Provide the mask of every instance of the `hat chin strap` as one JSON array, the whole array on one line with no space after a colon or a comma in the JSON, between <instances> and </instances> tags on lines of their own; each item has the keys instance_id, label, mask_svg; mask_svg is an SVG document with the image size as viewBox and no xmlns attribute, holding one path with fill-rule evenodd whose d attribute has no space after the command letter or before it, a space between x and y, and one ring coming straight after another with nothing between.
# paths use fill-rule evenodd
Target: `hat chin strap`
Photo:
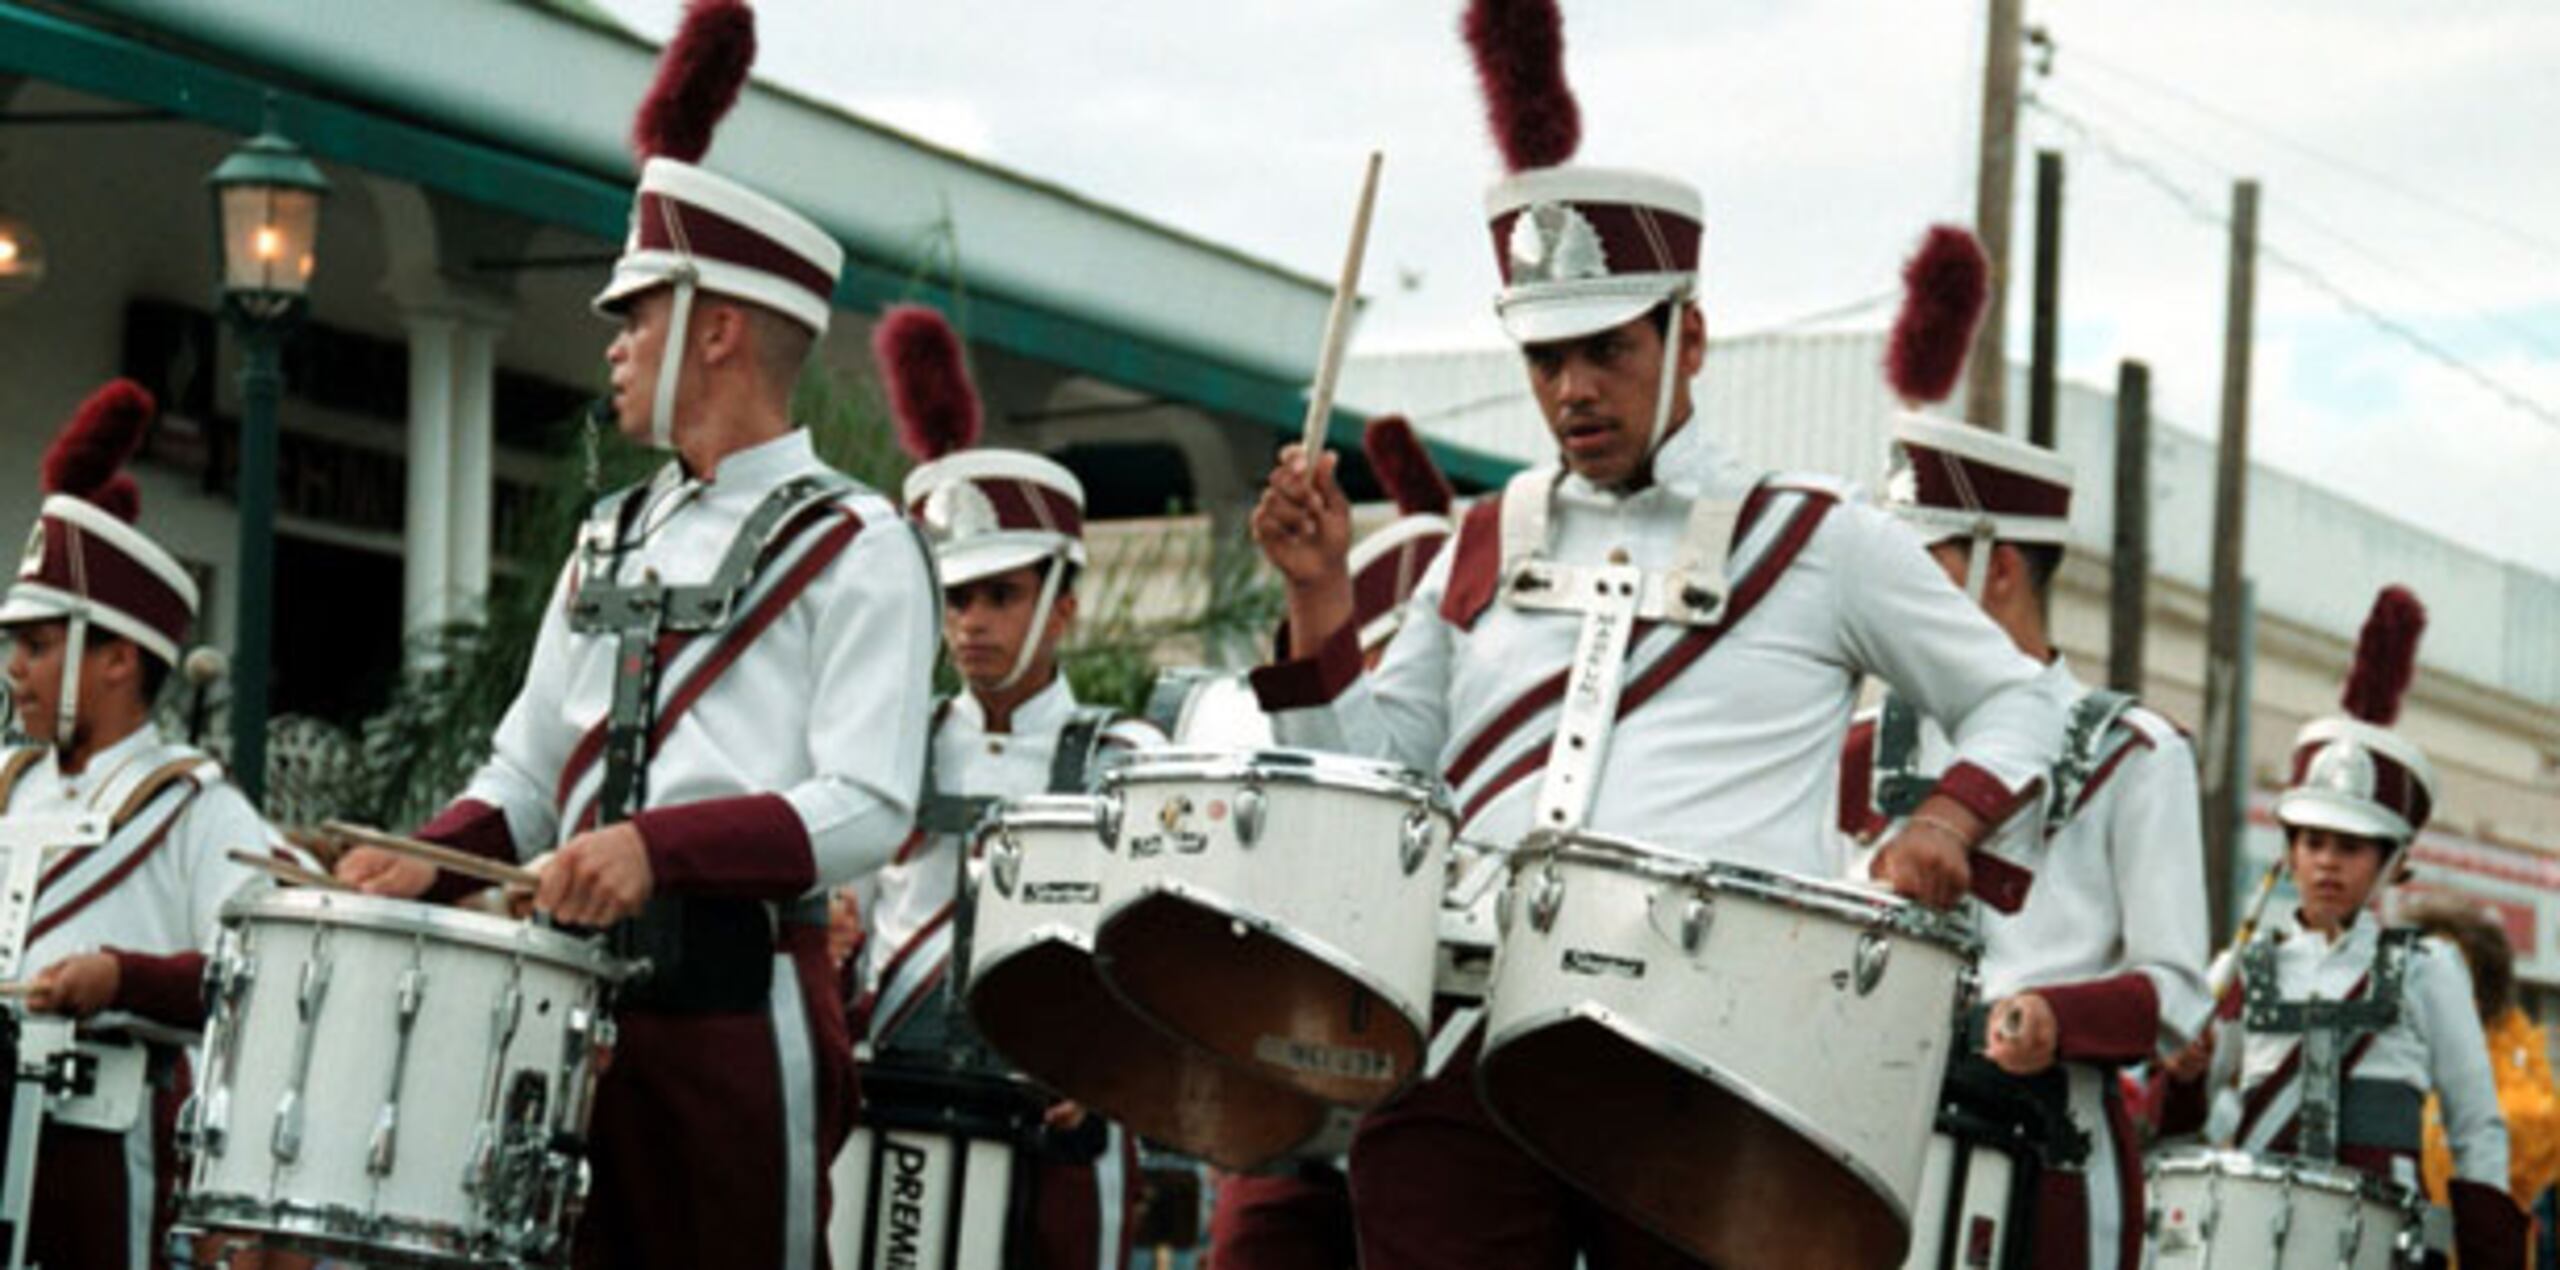
<instances>
[{"instance_id":1,"label":"hat chin strap","mask_svg":"<svg viewBox=\"0 0 2560 1270\"><path fill-rule=\"evenodd\" d=\"M674 293L666 339L661 349L659 372L654 386L649 445L658 450L674 449L674 415L679 374L685 351L690 315L696 293L697 275L688 264L673 277Z\"/></svg>"},{"instance_id":2,"label":"hat chin strap","mask_svg":"<svg viewBox=\"0 0 2560 1270\"><path fill-rule=\"evenodd\" d=\"M89 623L84 604L74 609L68 620L56 714L53 747L59 755L68 755L74 744L81 683L81 670L85 656Z\"/></svg>"},{"instance_id":3,"label":"hat chin strap","mask_svg":"<svg viewBox=\"0 0 2560 1270\"><path fill-rule=\"evenodd\" d=\"M1052 610L1060 588L1066 557L1063 548L1050 553L1042 587L1020 650L1012 669L992 690L1000 692L1009 690L1019 683L1033 664L1041 641L1041 633Z\"/></svg>"},{"instance_id":4,"label":"hat chin strap","mask_svg":"<svg viewBox=\"0 0 2560 1270\"><path fill-rule=\"evenodd\" d=\"M1683 307L1692 295L1692 287L1685 283L1672 291L1664 300L1667 317L1663 334L1663 350L1662 365L1657 384L1656 410L1651 433L1646 443L1645 458L1650 461L1665 443L1672 421L1673 388L1681 350Z\"/></svg>"},{"instance_id":5,"label":"hat chin strap","mask_svg":"<svg viewBox=\"0 0 2560 1270\"><path fill-rule=\"evenodd\" d=\"M1994 527L1987 518L1976 522L1969 534L1965 590L1967 597L1978 606L1982 603L1987 587L1989 569L1995 544Z\"/></svg>"}]
</instances>

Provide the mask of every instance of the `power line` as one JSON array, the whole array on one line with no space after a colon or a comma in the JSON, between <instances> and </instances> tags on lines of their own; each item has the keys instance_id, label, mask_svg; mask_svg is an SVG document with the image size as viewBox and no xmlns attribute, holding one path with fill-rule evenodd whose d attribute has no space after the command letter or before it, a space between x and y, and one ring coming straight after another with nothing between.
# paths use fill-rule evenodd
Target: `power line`
<instances>
[{"instance_id":1,"label":"power line","mask_svg":"<svg viewBox=\"0 0 2560 1270\"><path fill-rule=\"evenodd\" d=\"M2468 380L2516 410L2548 426L2560 430L2560 411L2481 369L2416 328L2370 304L2308 262L2261 237L2257 248L2263 257L2381 331ZM2144 181L2200 222L2227 229L2228 219L2216 205L2184 186L2158 166L2129 151L2082 118L2040 97L2029 97L2026 107L2044 116L2110 164Z\"/></svg>"},{"instance_id":2,"label":"power line","mask_svg":"<svg viewBox=\"0 0 2560 1270\"><path fill-rule=\"evenodd\" d=\"M2185 89L2075 47L2067 55L2109 75L2179 103L2189 109L2411 201L2493 231L2513 243L2560 261L2560 244L2503 219L2447 199L2364 164L2275 131L2241 113L2217 105Z\"/></svg>"},{"instance_id":3,"label":"power line","mask_svg":"<svg viewBox=\"0 0 2560 1270\"><path fill-rule=\"evenodd\" d=\"M2461 307L2469 319L2500 330L2544 357L2560 360L2560 345L2524 322L2480 305L2441 279L2388 256L2308 211L2302 201L2279 195L2270 199L2284 208L2287 219L2340 246L2393 277L2418 282ZM2069 86L2073 94L2102 109L2117 124L2131 128L2226 181L2238 179L2240 172L2142 117L2140 113L2076 83Z\"/></svg>"}]
</instances>

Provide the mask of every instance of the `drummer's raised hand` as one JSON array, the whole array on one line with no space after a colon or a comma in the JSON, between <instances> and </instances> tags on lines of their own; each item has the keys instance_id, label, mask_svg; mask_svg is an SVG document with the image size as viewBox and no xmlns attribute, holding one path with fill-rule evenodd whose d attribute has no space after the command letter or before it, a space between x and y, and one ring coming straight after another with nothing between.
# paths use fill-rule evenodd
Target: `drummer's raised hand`
<instances>
[{"instance_id":1,"label":"drummer's raised hand","mask_svg":"<svg viewBox=\"0 0 2560 1270\"><path fill-rule=\"evenodd\" d=\"M107 1008L113 1002L120 983L120 967L114 957L105 953L85 953L68 956L47 966L34 977L25 1002L31 1011L85 1018Z\"/></svg>"},{"instance_id":2,"label":"drummer's raised hand","mask_svg":"<svg viewBox=\"0 0 2560 1270\"><path fill-rule=\"evenodd\" d=\"M432 865L375 848L358 846L339 858L335 871L338 880L366 894L403 898L414 898L424 894L435 882L438 870Z\"/></svg>"},{"instance_id":3,"label":"drummer's raised hand","mask_svg":"<svg viewBox=\"0 0 2560 1270\"><path fill-rule=\"evenodd\" d=\"M543 871L533 906L564 925L604 928L638 913L654 891L654 877L644 841L636 828L626 822L578 835L556 851Z\"/></svg>"},{"instance_id":4,"label":"drummer's raised hand","mask_svg":"<svg viewBox=\"0 0 2560 1270\"><path fill-rule=\"evenodd\" d=\"M1294 656L1310 655L1354 612L1348 561L1350 538L1349 505L1334 477L1338 457L1328 451L1318 456L1311 472L1302 461L1302 448L1294 444L1282 450L1248 524L1260 551L1286 584Z\"/></svg>"},{"instance_id":5,"label":"drummer's raised hand","mask_svg":"<svg viewBox=\"0 0 2560 1270\"><path fill-rule=\"evenodd\" d=\"M1938 909L1952 908L1963 899L1971 884L1970 852L1982 833L1979 818L1950 796L1933 794L1878 851L1870 868L1871 876L1888 884L1895 893Z\"/></svg>"},{"instance_id":6,"label":"drummer's raised hand","mask_svg":"<svg viewBox=\"0 0 2560 1270\"><path fill-rule=\"evenodd\" d=\"M2012 1075L2031 1076L2049 1069L2057 1058L2058 1022L2048 1001L2037 993L2023 993L1998 1002L1990 1012L1984 1053L1993 1063Z\"/></svg>"}]
</instances>

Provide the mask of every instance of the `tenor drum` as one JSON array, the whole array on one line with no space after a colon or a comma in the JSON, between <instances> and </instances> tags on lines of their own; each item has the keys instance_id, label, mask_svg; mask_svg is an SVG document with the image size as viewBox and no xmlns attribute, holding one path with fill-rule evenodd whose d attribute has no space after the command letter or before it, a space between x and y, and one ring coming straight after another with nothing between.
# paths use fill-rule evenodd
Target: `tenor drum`
<instances>
[{"instance_id":1,"label":"tenor drum","mask_svg":"<svg viewBox=\"0 0 2560 1270\"><path fill-rule=\"evenodd\" d=\"M2162 1268L2250 1267L2256 1270L2339 1267L2345 1270L2402 1270L2422 1264L2425 1250L2418 1197L2406 1188L2345 1166L2230 1151L2187 1149L2153 1155L2147 1166L2147 1266Z\"/></svg>"},{"instance_id":2,"label":"tenor drum","mask_svg":"<svg viewBox=\"0 0 2560 1270\"><path fill-rule=\"evenodd\" d=\"M201 1085L181 1118L189 1159L177 1207L181 1224L257 1233L270 1242L371 1264L458 1266L540 1264L563 1260L587 1178L581 1146L596 1080L615 1032L605 1004L617 965L591 942L521 922L391 899L314 890L281 890L233 900L209 975L214 1004L200 1059Z\"/></svg>"},{"instance_id":3,"label":"tenor drum","mask_svg":"<svg viewBox=\"0 0 2560 1270\"><path fill-rule=\"evenodd\" d=\"M1123 863L1109 847L1107 801L1088 797L1036 796L1003 806L979 833L971 884L965 998L972 1022L986 1043L1027 1076L1118 1121L1140 1135L1230 1168L1250 1168L1280 1155L1317 1134L1325 1122L1325 1104L1291 1087L1266 1080L1164 1032L1134 1012L1105 984L1094 956L1094 933L1105 902L1122 889Z\"/></svg>"},{"instance_id":4,"label":"tenor drum","mask_svg":"<svg viewBox=\"0 0 2560 1270\"><path fill-rule=\"evenodd\" d=\"M1124 885L1105 906L1096 946L1106 976L1126 1000L1165 1028L1257 1073L1335 1104L1369 1107L1390 1097L1416 1075L1425 1051L1452 818L1431 786L1418 776L1385 764L1296 751L1207 752L1143 752L1104 779Z\"/></svg>"},{"instance_id":5,"label":"tenor drum","mask_svg":"<svg viewBox=\"0 0 2560 1270\"><path fill-rule=\"evenodd\" d=\"M1974 944L1952 919L1858 887L1666 856L1629 841L1581 835L1527 844L1512 856L1477 1082L1485 1106L1527 1149L1561 1174L1693 1254L1721 1266L1890 1267L1903 1259L1956 1016L1972 992Z\"/></svg>"},{"instance_id":6,"label":"tenor drum","mask_svg":"<svg viewBox=\"0 0 2560 1270\"><path fill-rule=\"evenodd\" d=\"M1269 718L1262 710L1244 673L1193 668L1170 668L1159 673L1145 715L1162 729L1176 747L1188 749L1270 749L1275 743Z\"/></svg>"}]
</instances>

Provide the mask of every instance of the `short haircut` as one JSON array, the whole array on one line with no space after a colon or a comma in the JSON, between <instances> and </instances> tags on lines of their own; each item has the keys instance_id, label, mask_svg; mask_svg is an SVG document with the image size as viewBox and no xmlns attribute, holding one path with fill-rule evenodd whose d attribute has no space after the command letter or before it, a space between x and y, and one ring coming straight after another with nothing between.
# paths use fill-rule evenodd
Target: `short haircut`
<instances>
[{"instance_id":1,"label":"short haircut","mask_svg":"<svg viewBox=\"0 0 2560 1270\"><path fill-rule=\"evenodd\" d=\"M787 398L796 387L815 347L816 334L796 319L764 305L721 295L715 299L734 307L744 317L757 367L768 386Z\"/></svg>"},{"instance_id":2,"label":"short haircut","mask_svg":"<svg viewBox=\"0 0 2560 1270\"><path fill-rule=\"evenodd\" d=\"M2013 543L2008 544L2019 553L2027 573L2029 584L2041 611L2050 614L2052 584L2064 557L2064 547L2055 543Z\"/></svg>"}]
</instances>

